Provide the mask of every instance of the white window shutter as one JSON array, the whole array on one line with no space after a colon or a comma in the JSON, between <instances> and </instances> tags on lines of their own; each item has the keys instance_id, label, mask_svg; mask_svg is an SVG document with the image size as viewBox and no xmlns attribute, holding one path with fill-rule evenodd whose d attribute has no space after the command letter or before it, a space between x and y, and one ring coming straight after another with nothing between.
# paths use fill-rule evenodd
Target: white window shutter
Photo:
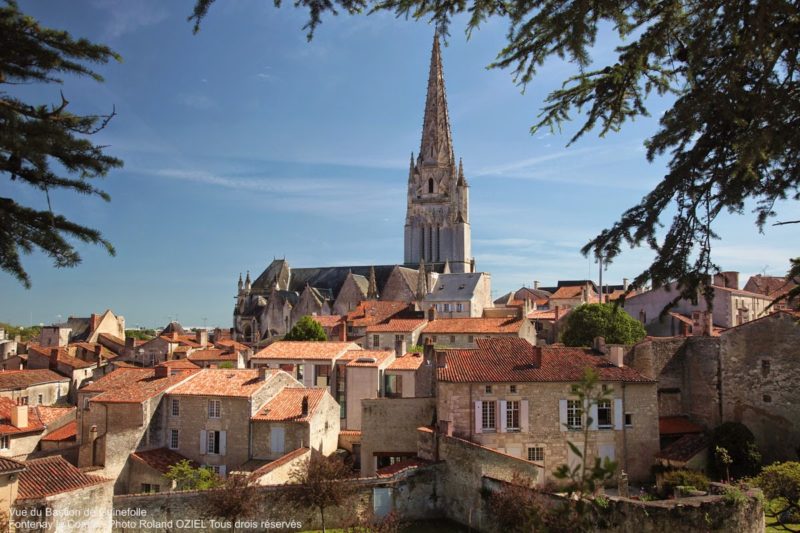
<instances>
[{"instance_id":1,"label":"white window shutter","mask_svg":"<svg viewBox=\"0 0 800 533\"><path fill-rule=\"evenodd\" d=\"M559 429L562 431L567 431L567 400L562 398L559 402L559 413L560 425Z\"/></svg>"},{"instance_id":2,"label":"white window shutter","mask_svg":"<svg viewBox=\"0 0 800 533\"><path fill-rule=\"evenodd\" d=\"M207 453L207 434L206 430L201 430L200 433L200 453L203 454Z\"/></svg>"},{"instance_id":3,"label":"white window shutter","mask_svg":"<svg viewBox=\"0 0 800 533\"><path fill-rule=\"evenodd\" d=\"M622 399L618 398L614 400L614 426L615 430L619 430L623 429L624 414L623 409Z\"/></svg>"},{"instance_id":4,"label":"white window shutter","mask_svg":"<svg viewBox=\"0 0 800 533\"><path fill-rule=\"evenodd\" d=\"M529 415L528 400L521 400L520 405L520 429L522 433L529 433Z\"/></svg>"},{"instance_id":5,"label":"white window shutter","mask_svg":"<svg viewBox=\"0 0 800 533\"><path fill-rule=\"evenodd\" d=\"M592 421L589 428L591 430L598 430L598 407L597 403L593 403L590 408L589 413L590 418L591 417Z\"/></svg>"},{"instance_id":6,"label":"white window shutter","mask_svg":"<svg viewBox=\"0 0 800 533\"><path fill-rule=\"evenodd\" d=\"M506 415L507 407L507 403L504 399L499 401L499 432L503 433L507 432L507 419Z\"/></svg>"},{"instance_id":7,"label":"white window shutter","mask_svg":"<svg viewBox=\"0 0 800 533\"><path fill-rule=\"evenodd\" d=\"M224 456L226 453L226 431L221 431L220 434L219 438L220 446L219 453Z\"/></svg>"},{"instance_id":8,"label":"white window shutter","mask_svg":"<svg viewBox=\"0 0 800 533\"><path fill-rule=\"evenodd\" d=\"M475 433L482 433L482 401L475 401Z\"/></svg>"}]
</instances>

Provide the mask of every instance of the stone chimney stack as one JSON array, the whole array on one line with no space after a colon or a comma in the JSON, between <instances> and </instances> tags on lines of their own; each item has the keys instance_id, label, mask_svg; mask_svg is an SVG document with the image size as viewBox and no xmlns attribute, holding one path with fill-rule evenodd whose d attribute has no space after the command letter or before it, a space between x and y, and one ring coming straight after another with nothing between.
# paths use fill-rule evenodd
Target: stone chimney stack
<instances>
[{"instance_id":1,"label":"stone chimney stack","mask_svg":"<svg viewBox=\"0 0 800 533\"><path fill-rule=\"evenodd\" d=\"M598 336L593 339L593 350L599 353L604 355L608 354L608 351L604 337Z\"/></svg>"},{"instance_id":2,"label":"stone chimney stack","mask_svg":"<svg viewBox=\"0 0 800 533\"><path fill-rule=\"evenodd\" d=\"M208 331L205 329L198 329L196 332L196 342L202 346L206 346L208 343Z\"/></svg>"},{"instance_id":3,"label":"stone chimney stack","mask_svg":"<svg viewBox=\"0 0 800 533\"><path fill-rule=\"evenodd\" d=\"M432 304L430 308L428 309L427 314L427 318L429 322L433 322L436 318L436 315L435 304Z\"/></svg>"},{"instance_id":4,"label":"stone chimney stack","mask_svg":"<svg viewBox=\"0 0 800 533\"><path fill-rule=\"evenodd\" d=\"M558 322L558 321L560 318L560 306L556 305L555 307L554 305L554 322Z\"/></svg>"},{"instance_id":5,"label":"stone chimney stack","mask_svg":"<svg viewBox=\"0 0 800 533\"><path fill-rule=\"evenodd\" d=\"M155 377L158 378L165 378L169 376L169 374L170 370L168 366L164 365L157 365L155 368Z\"/></svg>"},{"instance_id":6,"label":"stone chimney stack","mask_svg":"<svg viewBox=\"0 0 800 533\"><path fill-rule=\"evenodd\" d=\"M18 404L12 407L11 414L11 421L12 425L20 429L27 428L29 424L28 419L28 409L27 405L20 405Z\"/></svg>"},{"instance_id":7,"label":"stone chimney stack","mask_svg":"<svg viewBox=\"0 0 800 533\"><path fill-rule=\"evenodd\" d=\"M309 412L309 402L308 395L304 395L302 399L301 406L302 417L303 416L307 416Z\"/></svg>"},{"instance_id":8,"label":"stone chimney stack","mask_svg":"<svg viewBox=\"0 0 800 533\"><path fill-rule=\"evenodd\" d=\"M94 358L96 362L100 363L101 359L102 347L99 343L94 345Z\"/></svg>"},{"instance_id":9,"label":"stone chimney stack","mask_svg":"<svg viewBox=\"0 0 800 533\"><path fill-rule=\"evenodd\" d=\"M623 346L618 346L610 346L608 352L608 356L609 362L615 366L620 368L624 366L624 350Z\"/></svg>"},{"instance_id":10,"label":"stone chimney stack","mask_svg":"<svg viewBox=\"0 0 800 533\"><path fill-rule=\"evenodd\" d=\"M57 370L58 364L58 356L59 348L51 348L50 351L50 355L49 368L52 370Z\"/></svg>"},{"instance_id":11,"label":"stone chimney stack","mask_svg":"<svg viewBox=\"0 0 800 533\"><path fill-rule=\"evenodd\" d=\"M533 289L538 289L539 287L539 283L541 283L537 280L534 280L533 285Z\"/></svg>"},{"instance_id":12,"label":"stone chimney stack","mask_svg":"<svg viewBox=\"0 0 800 533\"><path fill-rule=\"evenodd\" d=\"M266 365L259 365L258 368L258 377L259 381L265 381L269 372L269 367Z\"/></svg>"},{"instance_id":13,"label":"stone chimney stack","mask_svg":"<svg viewBox=\"0 0 800 533\"><path fill-rule=\"evenodd\" d=\"M627 278L623 278L623 290L627 291L629 287L629 279Z\"/></svg>"},{"instance_id":14,"label":"stone chimney stack","mask_svg":"<svg viewBox=\"0 0 800 533\"><path fill-rule=\"evenodd\" d=\"M407 342L404 335L403 338L395 341L395 356L399 357L403 356L407 351Z\"/></svg>"}]
</instances>

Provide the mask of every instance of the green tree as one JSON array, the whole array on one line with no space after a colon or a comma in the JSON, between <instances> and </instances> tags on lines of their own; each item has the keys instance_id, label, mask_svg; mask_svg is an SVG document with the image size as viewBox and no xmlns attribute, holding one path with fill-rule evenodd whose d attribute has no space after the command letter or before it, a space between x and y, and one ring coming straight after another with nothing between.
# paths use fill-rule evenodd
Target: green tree
<instances>
[{"instance_id":1,"label":"green tree","mask_svg":"<svg viewBox=\"0 0 800 533\"><path fill-rule=\"evenodd\" d=\"M321 325L310 316L305 316L301 317L291 330L284 336L284 340L297 341L326 341L327 337L324 330Z\"/></svg>"},{"instance_id":2,"label":"green tree","mask_svg":"<svg viewBox=\"0 0 800 533\"><path fill-rule=\"evenodd\" d=\"M759 470L761 463L761 456L755 441L755 437L749 428L743 424L736 422L726 422L712 430L709 449L714 451L714 460L711 465L713 472L717 477L727 479L755 475Z\"/></svg>"},{"instance_id":3,"label":"green tree","mask_svg":"<svg viewBox=\"0 0 800 533\"><path fill-rule=\"evenodd\" d=\"M30 279L21 262L20 253L27 254L37 248L50 257L56 267L73 267L80 263L81 258L73 244L74 240L101 245L113 256L115 252L112 245L96 230L79 225L54 212L49 193L62 189L110 200L109 195L92 184L91 179L105 176L110 169L122 166L122 161L103 153L104 147L93 144L86 138L103 129L114 115L78 115L68 111L69 102L61 92L59 104L48 105L28 103L10 94L6 88L15 85L35 83L61 84L63 75L87 76L102 82L102 77L87 65L94 63L105 63L112 59L120 60L120 56L107 47L82 39L75 40L67 32L43 27L35 20L20 11L15 1L5 0L5 5L0 6L0 175L40 190L47 205L47 210L39 210L19 204L14 199L0 197L0 268L13 275L26 287L30 287Z\"/></svg>"},{"instance_id":4,"label":"green tree","mask_svg":"<svg viewBox=\"0 0 800 533\"><path fill-rule=\"evenodd\" d=\"M624 212L617 222L586 244L582 251L612 261L627 247L649 246L656 254L653 263L634 279L630 290L651 285L656 288L677 280L675 300L694 297L700 289L711 304L708 275L719 270L711 255L715 219L723 211L743 213L747 202L755 203L756 225L762 230L781 199L800 200L800 137L796 133L800 93L798 61L800 5L782 0L709 0L697 3L686 0L601 0L574 2L543 0L510 3L503 0L300 0L293 5L309 10L308 39L326 14L390 11L401 17L433 21L445 36L454 15L467 14L467 36L490 18L504 17L508 24L507 43L490 67L512 69L515 81L523 86L534 80L541 66L553 56L574 64L575 70L558 89L549 94L531 132L544 128L558 130L578 113L582 122L569 143L594 130L601 136L618 131L627 122L649 114L647 99L653 95L673 97L673 104L661 115L659 130L645 142L647 160L668 155L667 175L636 205ZM590 53L601 27L610 28L619 39L615 58L606 64L594 64ZM196 32L214 0L197 0L190 18Z\"/></svg>"},{"instance_id":5,"label":"green tree","mask_svg":"<svg viewBox=\"0 0 800 533\"><path fill-rule=\"evenodd\" d=\"M41 326L32 326L28 327L22 326L16 326L5 323L0 323L0 328L5 329L7 336L12 339L17 335L20 335L21 341L26 342L32 340L34 340L40 336L41 330Z\"/></svg>"},{"instance_id":6,"label":"green tree","mask_svg":"<svg viewBox=\"0 0 800 533\"><path fill-rule=\"evenodd\" d=\"M221 483L220 479L211 468L205 467L194 467L189 460L185 459L169 467L165 477L176 482L176 486L177 490L205 490L218 487Z\"/></svg>"},{"instance_id":7,"label":"green tree","mask_svg":"<svg viewBox=\"0 0 800 533\"><path fill-rule=\"evenodd\" d=\"M612 303L604 303L602 304L587 304L579 306L572 310L567 317L565 328L562 334L562 342L568 346L591 346L594 338L599 336L605 338L606 342L613 344L632 344L641 340L646 334L644 327L621 308Z\"/></svg>"},{"instance_id":8,"label":"green tree","mask_svg":"<svg viewBox=\"0 0 800 533\"><path fill-rule=\"evenodd\" d=\"M765 512L767 516L777 520L769 526L772 528L790 531L800 531L800 462L777 463L764 467L760 474L752 480L755 485L762 489L766 498L770 500L770 504L765 506Z\"/></svg>"},{"instance_id":9,"label":"green tree","mask_svg":"<svg viewBox=\"0 0 800 533\"><path fill-rule=\"evenodd\" d=\"M126 338L133 338L137 340L149 340L153 338L157 335L157 331L150 329L129 329L125 330L125 334Z\"/></svg>"},{"instance_id":10,"label":"green tree","mask_svg":"<svg viewBox=\"0 0 800 533\"><path fill-rule=\"evenodd\" d=\"M327 457L317 454L313 455L291 470L289 475L292 485L288 485L284 494L288 504L301 509L315 509L319 511L323 533L326 531L325 520L325 509L341 506L347 503L356 490L355 486L351 483L342 482L352 477L352 472L349 466L338 456Z\"/></svg>"}]
</instances>

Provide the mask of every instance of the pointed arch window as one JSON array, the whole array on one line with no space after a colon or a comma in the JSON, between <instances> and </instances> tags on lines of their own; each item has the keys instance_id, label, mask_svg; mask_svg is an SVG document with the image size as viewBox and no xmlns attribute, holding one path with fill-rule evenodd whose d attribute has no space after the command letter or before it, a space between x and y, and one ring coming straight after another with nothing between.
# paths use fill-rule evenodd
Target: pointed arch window
<instances>
[{"instance_id":1,"label":"pointed arch window","mask_svg":"<svg viewBox=\"0 0 800 533\"><path fill-rule=\"evenodd\" d=\"M429 178L428 183L428 193L433 193L434 191L434 182L432 178Z\"/></svg>"}]
</instances>

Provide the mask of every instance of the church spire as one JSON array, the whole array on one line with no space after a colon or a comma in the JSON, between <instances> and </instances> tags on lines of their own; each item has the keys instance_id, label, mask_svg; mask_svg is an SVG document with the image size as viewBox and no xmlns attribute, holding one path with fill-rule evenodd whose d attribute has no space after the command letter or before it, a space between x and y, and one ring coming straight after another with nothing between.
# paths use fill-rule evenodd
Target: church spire
<instances>
[{"instance_id":1,"label":"church spire","mask_svg":"<svg viewBox=\"0 0 800 533\"><path fill-rule=\"evenodd\" d=\"M453 163L453 151L450 126L448 114L439 40L437 32L434 37L432 50L421 144L419 157L423 163L447 165Z\"/></svg>"},{"instance_id":2,"label":"church spire","mask_svg":"<svg viewBox=\"0 0 800 533\"><path fill-rule=\"evenodd\" d=\"M378 294L376 276L374 266L370 266L369 279L367 294L367 300L378 300Z\"/></svg>"}]
</instances>

